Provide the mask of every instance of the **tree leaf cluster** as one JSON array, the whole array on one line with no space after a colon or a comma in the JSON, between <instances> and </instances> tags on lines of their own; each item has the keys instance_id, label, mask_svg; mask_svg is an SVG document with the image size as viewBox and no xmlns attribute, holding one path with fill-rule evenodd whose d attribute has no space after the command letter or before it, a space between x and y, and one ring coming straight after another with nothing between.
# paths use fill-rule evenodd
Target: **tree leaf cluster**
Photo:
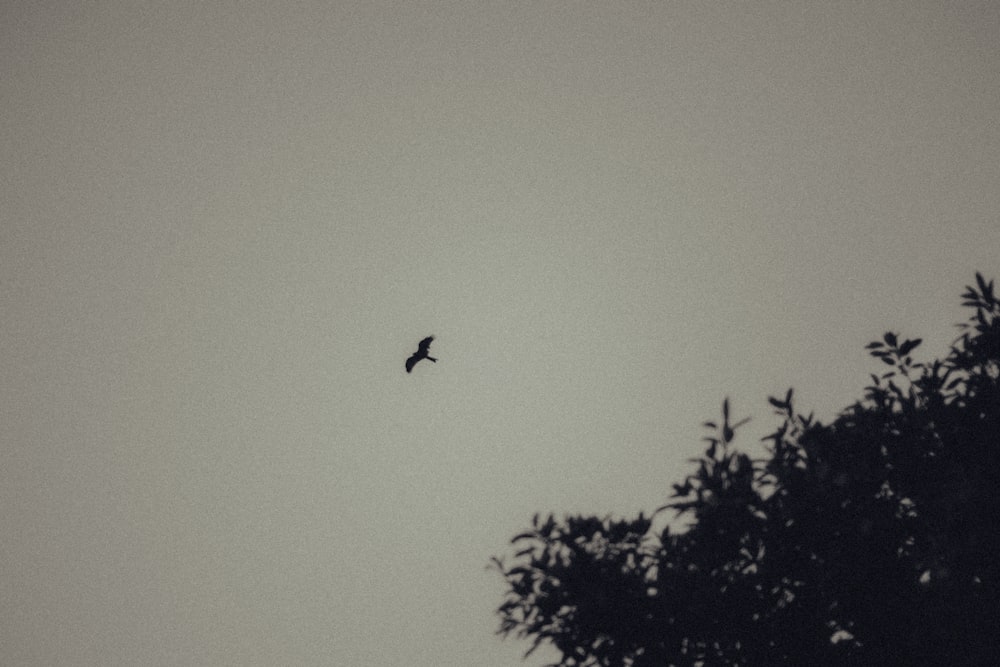
<instances>
[{"instance_id":1,"label":"tree leaf cluster","mask_svg":"<svg viewBox=\"0 0 1000 667\"><path fill-rule=\"evenodd\" d=\"M631 665L724 666L779 665L986 665L1000 655L1000 384L1000 303L989 283L979 273L962 298L973 312L945 358L922 364L911 355L922 342L889 331L866 349L891 369L873 376L861 399L826 424L796 411L791 388L783 397L767 399L780 423L766 438L767 456L755 460L734 448L735 432L746 420L732 421L728 399L722 403L722 420L705 422L707 447L658 513L670 515L665 528L643 515L631 520L580 516L535 518L531 529L513 538L513 560L492 560L509 588L499 609L500 633L531 640L531 650L549 642L563 655L557 667Z\"/></svg>"}]
</instances>

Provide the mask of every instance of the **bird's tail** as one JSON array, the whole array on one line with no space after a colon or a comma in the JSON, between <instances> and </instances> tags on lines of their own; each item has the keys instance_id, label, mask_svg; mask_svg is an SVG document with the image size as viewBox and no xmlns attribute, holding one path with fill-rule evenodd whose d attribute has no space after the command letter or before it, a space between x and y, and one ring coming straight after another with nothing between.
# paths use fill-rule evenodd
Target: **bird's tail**
<instances>
[{"instance_id":1,"label":"bird's tail","mask_svg":"<svg viewBox=\"0 0 1000 667\"><path fill-rule=\"evenodd\" d=\"M426 359L432 362L436 362L437 361L436 358L430 357L431 356L427 356Z\"/></svg>"}]
</instances>

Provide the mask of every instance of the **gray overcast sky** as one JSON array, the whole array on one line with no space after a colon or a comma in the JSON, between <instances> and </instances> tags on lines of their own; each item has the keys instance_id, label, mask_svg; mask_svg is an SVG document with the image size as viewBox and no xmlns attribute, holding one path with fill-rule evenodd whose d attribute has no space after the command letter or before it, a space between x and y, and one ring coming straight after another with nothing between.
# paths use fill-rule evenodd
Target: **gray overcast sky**
<instances>
[{"instance_id":1,"label":"gray overcast sky","mask_svg":"<svg viewBox=\"0 0 1000 667\"><path fill-rule=\"evenodd\" d=\"M921 359L944 354L964 313L958 295L977 270L1000 278L1000 5L994 2L717 3L35 2L6 2L0 10L0 456L0 661L5 665L272 665L515 666L527 644L493 636L503 582L483 567L537 511L631 514L656 509L700 449L701 426L730 395L737 416L754 415L740 442L748 448L773 425L765 397L795 386L801 408L826 418L858 397L869 373L881 371L862 347L887 329L925 338ZM403 360L430 333L439 362L404 373Z\"/></svg>"}]
</instances>

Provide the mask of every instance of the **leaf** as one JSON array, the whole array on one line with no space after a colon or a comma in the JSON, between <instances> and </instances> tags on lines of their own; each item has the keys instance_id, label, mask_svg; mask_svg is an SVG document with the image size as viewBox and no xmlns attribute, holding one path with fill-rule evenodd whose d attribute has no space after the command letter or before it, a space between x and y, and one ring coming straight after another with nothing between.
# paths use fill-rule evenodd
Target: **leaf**
<instances>
[{"instance_id":1,"label":"leaf","mask_svg":"<svg viewBox=\"0 0 1000 667\"><path fill-rule=\"evenodd\" d=\"M793 389L789 388L786 394L785 401L785 403L790 405L791 403L793 393Z\"/></svg>"},{"instance_id":2,"label":"leaf","mask_svg":"<svg viewBox=\"0 0 1000 667\"><path fill-rule=\"evenodd\" d=\"M889 357L885 356L881 356L883 357L880 357L883 362L889 365L894 365L895 363L893 359Z\"/></svg>"},{"instance_id":3,"label":"leaf","mask_svg":"<svg viewBox=\"0 0 1000 667\"><path fill-rule=\"evenodd\" d=\"M717 429L717 424L711 421L707 421L703 423L703 426L713 429Z\"/></svg>"},{"instance_id":4,"label":"leaf","mask_svg":"<svg viewBox=\"0 0 1000 667\"><path fill-rule=\"evenodd\" d=\"M887 344L892 347L897 347L897 338L895 334L891 332L886 332L884 335L884 339Z\"/></svg>"},{"instance_id":5,"label":"leaf","mask_svg":"<svg viewBox=\"0 0 1000 667\"><path fill-rule=\"evenodd\" d=\"M729 407L728 398L725 398L723 404L723 415L726 421L727 419L728 421L729 413Z\"/></svg>"},{"instance_id":6,"label":"leaf","mask_svg":"<svg viewBox=\"0 0 1000 667\"><path fill-rule=\"evenodd\" d=\"M984 278L981 273L977 271L975 275L977 283L979 287L982 294L985 294L989 289Z\"/></svg>"},{"instance_id":7,"label":"leaf","mask_svg":"<svg viewBox=\"0 0 1000 667\"><path fill-rule=\"evenodd\" d=\"M919 339L908 340L903 343L899 351L900 355L906 355L922 343L922 339L918 338Z\"/></svg>"},{"instance_id":8,"label":"leaf","mask_svg":"<svg viewBox=\"0 0 1000 667\"><path fill-rule=\"evenodd\" d=\"M883 343L879 341L874 341L865 346L866 349L875 349L883 347Z\"/></svg>"},{"instance_id":9,"label":"leaf","mask_svg":"<svg viewBox=\"0 0 1000 667\"><path fill-rule=\"evenodd\" d=\"M773 397L768 397L769 403L776 408L784 410L787 409L787 404L780 401Z\"/></svg>"},{"instance_id":10,"label":"leaf","mask_svg":"<svg viewBox=\"0 0 1000 667\"><path fill-rule=\"evenodd\" d=\"M783 437L784 433L780 430L779 430L772 433L761 438L761 441L765 441L770 440L774 441L777 446L778 441Z\"/></svg>"}]
</instances>

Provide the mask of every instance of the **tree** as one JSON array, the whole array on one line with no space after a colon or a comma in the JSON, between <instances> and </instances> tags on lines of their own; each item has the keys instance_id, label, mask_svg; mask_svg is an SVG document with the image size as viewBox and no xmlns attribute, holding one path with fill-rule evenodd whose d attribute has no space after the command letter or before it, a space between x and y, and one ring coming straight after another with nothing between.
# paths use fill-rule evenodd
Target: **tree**
<instances>
[{"instance_id":1,"label":"tree","mask_svg":"<svg viewBox=\"0 0 1000 667\"><path fill-rule=\"evenodd\" d=\"M608 666L897 665L986 665L999 655L997 624L1000 620L1000 305L993 288L979 273L962 298L974 313L944 359L916 364L910 355L921 339L905 340L890 331L867 349L890 368L873 378L863 397L827 424L794 410L792 389L782 398L768 398L782 422L768 438L767 457L758 460L736 450L728 400L723 403L721 422L707 422L709 443L694 472L674 487L669 503L656 512L670 512L671 525L657 532L650 517L621 520L581 516L534 518L531 528L513 538L514 560L492 559L509 588L498 610L501 634L533 640L527 653L548 642L563 654L558 667Z\"/></svg>"}]
</instances>

